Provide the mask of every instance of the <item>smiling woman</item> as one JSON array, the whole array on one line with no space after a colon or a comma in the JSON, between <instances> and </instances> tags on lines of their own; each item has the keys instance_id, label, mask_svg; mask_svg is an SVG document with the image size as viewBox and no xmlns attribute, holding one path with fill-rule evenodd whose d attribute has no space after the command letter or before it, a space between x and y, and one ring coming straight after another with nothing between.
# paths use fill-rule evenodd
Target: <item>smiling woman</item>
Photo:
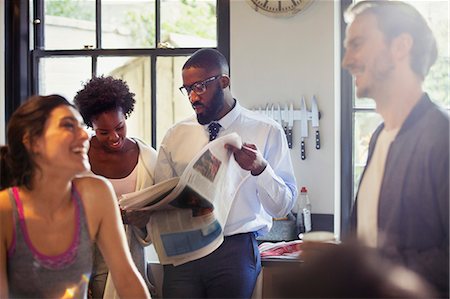
<instances>
[{"instance_id":1,"label":"smiling woman","mask_svg":"<svg viewBox=\"0 0 450 299\"><path fill-rule=\"evenodd\" d=\"M92 172L105 177L111 182L117 196L136 191L154 184L153 176L154 166L156 159L156 151L138 139L127 137L127 130L126 119L132 114L135 104L134 93L131 93L125 81L108 76L109 77L96 77L87 82L75 97L74 101L84 119L85 123L94 129L95 134L90 141L90 148L88 154ZM146 240L145 218L141 223L135 223L126 226L127 237L133 259L137 267L150 290L154 289L152 284L148 279L144 246L150 245ZM90 288L94 298L102 298L106 286L110 286L107 282L108 270L101 254L96 247L95 253L94 272L90 284ZM133 217L128 215L127 219L132 221ZM112 285L109 290L114 293Z\"/></svg>"},{"instance_id":2,"label":"smiling woman","mask_svg":"<svg viewBox=\"0 0 450 299\"><path fill-rule=\"evenodd\" d=\"M125 297L150 297L128 253L124 231L120 224L119 213L111 187L104 179L94 176L82 176L89 168L87 153L88 145L88 135L83 127L81 116L65 98L57 95L31 97L13 113L8 126L8 145L1 147L1 171L0 212L0 298L28 298L32 297L47 298L62 298L67 295L78 298L85 298L87 294L87 283L92 267L92 243L97 243L108 260L108 266L114 274L119 292Z\"/></svg>"}]
</instances>

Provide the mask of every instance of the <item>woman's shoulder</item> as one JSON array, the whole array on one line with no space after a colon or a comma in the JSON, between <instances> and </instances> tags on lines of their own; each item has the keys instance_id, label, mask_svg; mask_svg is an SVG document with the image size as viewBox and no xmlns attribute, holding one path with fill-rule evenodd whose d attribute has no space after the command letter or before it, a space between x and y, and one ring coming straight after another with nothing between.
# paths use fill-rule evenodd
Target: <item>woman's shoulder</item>
<instances>
[{"instance_id":1,"label":"woman's shoulder","mask_svg":"<svg viewBox=\"0 0 450 299\"><path fill-rule=\"evenodd\" d=\"M13 237L14 218L13 213L13 206L9 198L9 194L8 189L0 190L0 241L2 244L6 244L7 248L11 248L10 247Z\"/></svg>"},{"instance_id":2,"label":"woman's shoulder","mask_svg":"<svg viewBox=\"0 0 450 299\"><path fill-rule=\"evenodd\" d=\"M75 178L72 182L75 187L82 197L88 196L89 197L96 197L100 194L106 193L113 194L113 188L110 182L105 178L101 176L88 172Z\"/></svg>"},{"instance_id":3,"label":"woman's shoulder","mask_svg":"<svg viewBox=\"0 0 450 299\"><path fill-rule=\"evenodd\" d=\"M9 196L10 196L9 193L8 189L5 189L0 191L0 211L3 212L8 212L12 210L12 207Z\"/></svg>"},{"instance_id":4,"label":"woman's shoulder","mask_svg":"<svg viewBox=\"0 0 450 299\"><path fill-rule=\"evenodd\" d=\"M81 184L85 184L90 185L88 184L103 183L101 182L107 183L108 181L103 176L97 175L89 171L86 171L86 172L74 178L72 182L78 185Z\"/></svg>"},{"instance_id":5,"label":"woman's shoulder","mask_svg":"<svg viewBox=\"0 0 450 299\"><path fill-rule=\"evenodd\" d=\"M79 195L89 219L94 223L98 223L105 213L105 211L111 210L116 204L117 200L111 183L106 179L97 175L88 173L73 179L72 183Z\"/></svg>"}]
</instances>

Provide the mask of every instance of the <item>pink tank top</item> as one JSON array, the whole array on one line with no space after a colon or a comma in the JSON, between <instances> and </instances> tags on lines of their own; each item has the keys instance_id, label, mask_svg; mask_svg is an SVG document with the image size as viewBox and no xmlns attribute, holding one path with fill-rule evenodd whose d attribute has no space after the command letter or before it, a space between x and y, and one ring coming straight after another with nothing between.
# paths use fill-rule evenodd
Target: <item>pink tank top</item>
<instances>
[{"instance_id":1,"label":"pink tank top","mask_svg":"<svg viewBox=\"0 0 450 299\"><path fill-rule=\"evenodd\" d=\"M79 194L72 184L72 200L75 205L75 216L76 221L74 238L69 248L63 253L56 256L48 256L41 253L34 247L30 239L25 221L23 208L17 186L9 189L11 203L14 211L13 217L14 221L13 241L8 249L7 263L8 283L11 298L61 298L72 294L72 298L86 298L89 279L92 269L92 259L93 251L84 210Z\"/></svg>"}]
</instances>

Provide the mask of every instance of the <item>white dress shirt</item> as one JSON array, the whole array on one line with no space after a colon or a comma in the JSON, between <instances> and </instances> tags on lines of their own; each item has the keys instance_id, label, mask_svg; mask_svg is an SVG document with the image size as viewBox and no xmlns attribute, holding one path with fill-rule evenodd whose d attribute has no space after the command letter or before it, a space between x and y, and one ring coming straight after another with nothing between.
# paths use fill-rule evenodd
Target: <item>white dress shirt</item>
<instances>
[{"instance_id":1,"label":"white dress shirt","mask_svg":"<svg viewBox=\"0 0 450 299\"><path fill-rule=\"evenodd\" d=\"M280 125L270 118L245 109L236 101L235 107L226 115L218 121L222 127L217 137L236 132L241 136L243 142L255 144L268 163L266 168L259 176L251 176L242 184L237 180L229 180L235 190L235 197L224 230L225 236L249 232L255 232L259 235L267 233L272 225L272 217L284 217L290 212L297 197L298 191L285 134ZM155 183L160 182L172 177L181 176L184 170L191 160L209 141L208 125L200 125L194 115L178 123L168 130L160 146L157 163L155 170ZM250 172L242 169L242 177L248 176Z\"/></svg>"}]
</instances>

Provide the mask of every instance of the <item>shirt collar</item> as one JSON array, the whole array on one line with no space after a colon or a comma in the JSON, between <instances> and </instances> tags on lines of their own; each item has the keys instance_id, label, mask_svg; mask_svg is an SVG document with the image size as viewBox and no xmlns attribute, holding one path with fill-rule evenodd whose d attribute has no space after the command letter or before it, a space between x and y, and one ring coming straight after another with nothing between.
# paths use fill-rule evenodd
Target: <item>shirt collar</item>
<instances>
[{"instance_id":1,"label":"shirt collar","mask_svg":"<svg viewBox=\"0 0 450 299\"><path fill-rule=\"evenodd\" d=\"M233 100L235 100L235 104L233 108L224 116L219 120L217 121L221 126L222 128L226 129L230 127L233 122L234 122L241 112L242 111L242 107L241 107L236 99ZM205 126L204 124L205 129L208 130L208 125L210 124L206 124Z\"/></svg>"}]
</instances>

